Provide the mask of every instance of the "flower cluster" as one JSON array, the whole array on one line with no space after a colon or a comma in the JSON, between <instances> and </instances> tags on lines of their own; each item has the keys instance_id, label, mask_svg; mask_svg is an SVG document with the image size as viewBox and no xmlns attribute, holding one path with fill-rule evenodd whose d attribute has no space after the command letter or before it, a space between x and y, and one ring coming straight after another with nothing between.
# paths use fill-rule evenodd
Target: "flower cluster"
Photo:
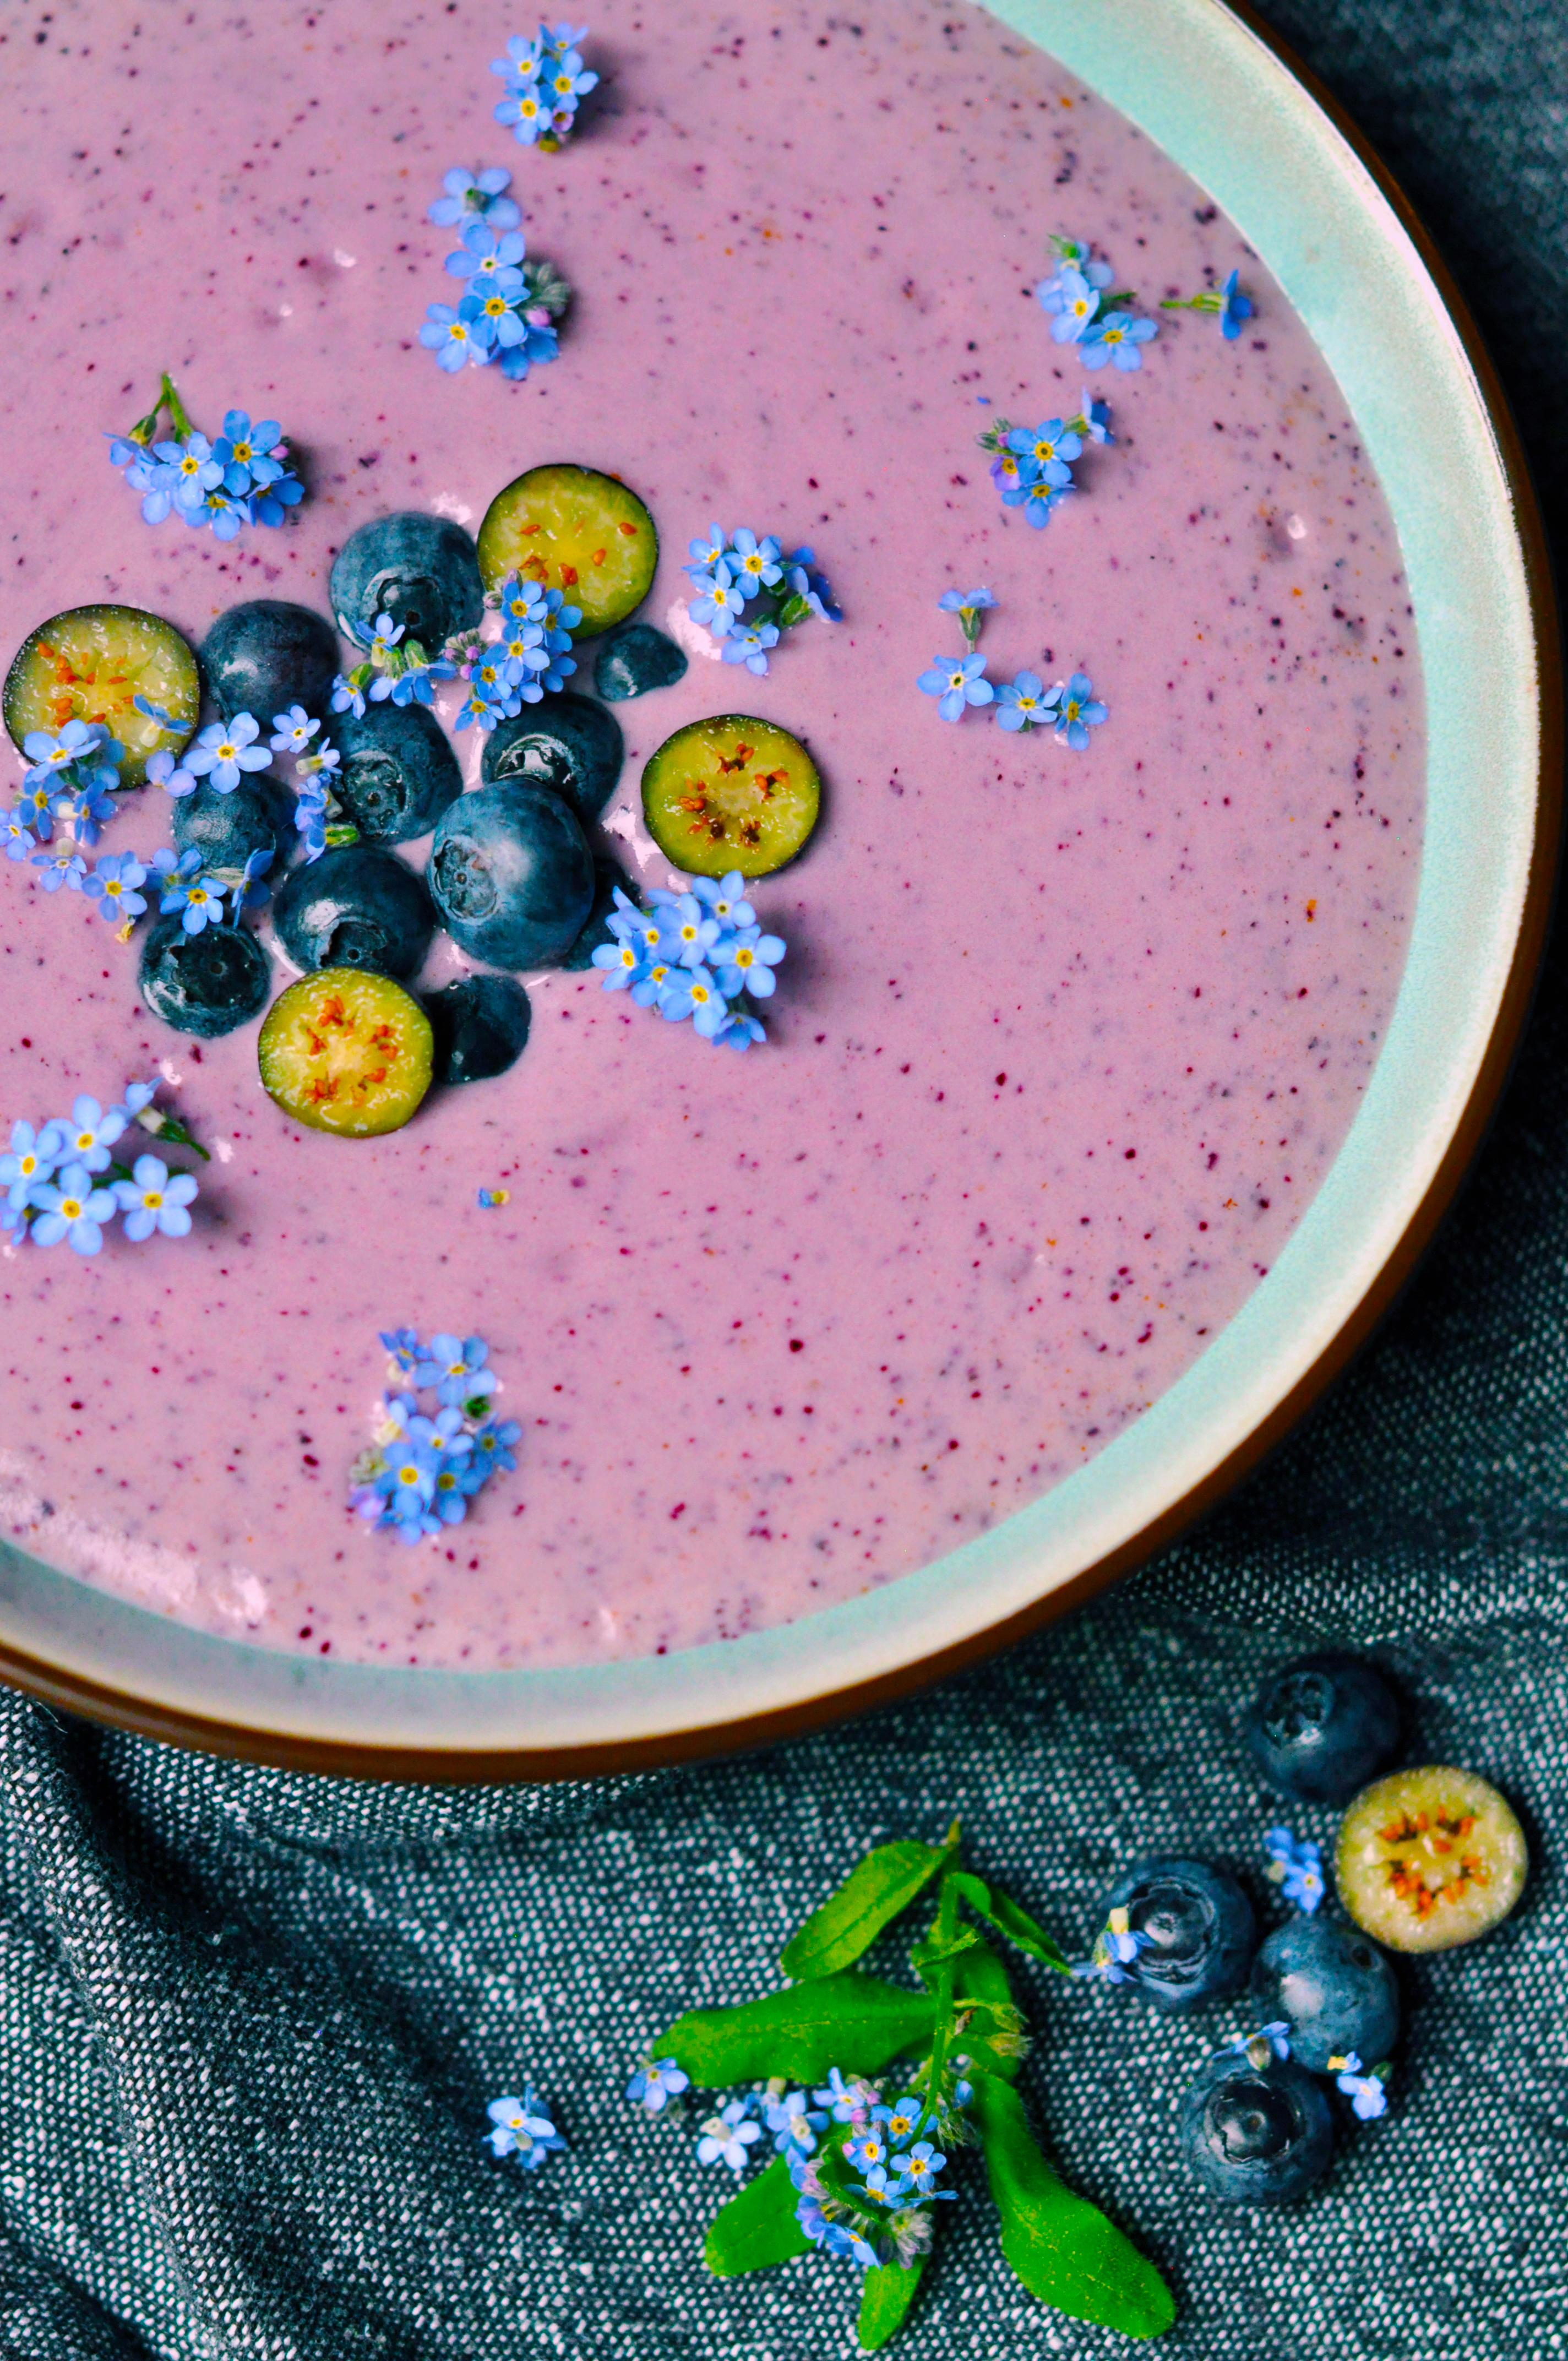
<instances>
[{"instance_id":1,"label":"flower cluster","mask_svg":"<svg viewBox=\"0 0 1568 2361\"><path fill-rule=\"evenodd\" d=\"M1265 1874L1281 1888L1285 1897L1308 1916L1315 1912L1324 1898L1325 1883L1321 1850L1316 1841L1298 1839L1288 1828L1277 1827L1265 1830L1264 1843L1268 1863Z\"/></svg>"},{"instance_id":2,"label":"flower cluster","mask_svg":"<svg viewBox=\"0 0 1568 2361\"><path fill-rule=\"evenodd\" d=\"M810 2090L793 2088L783 2076L756 2086L698 2119L696 2152L699 2164L722 2164L737 2175L772 2151L784 2160L795 2195L795 2215L805 2236L831 2255L853 2259L865 2267L894 2261L908 2264L930 2247L933 2205L956 2194L936 2185L948 2162L943 2147L970 2137L962 2114L973 2093L959 2073L963 2060L939 2070L942 2092L935 2103L924 2087L926 2069L917 2070L906 2093L890 2098L880 2084L831 2068L826 2085ZM626 2087L628 2099L659 2114L690 2087L690 2079L673 2058L645 2061Z\"/></svg>"},{"instance_id":3,"label":"flower cluster","mask_svg":"<svg viewBox=\"0 0 1568 2361\"><path fill-rule=\"evenodd\" d=\"M43 881L48 891L67 881L60 854L41 853L37 848L50 841L57 825L71 836L72 847L91 847L98 841L103 821L113 816L112 796L120 785L119 764L125 751L102 724L71 719L58 733L42 730L27 732L22 746L28 762L19 799L5 818L6 855L14 861L27 860L51 873ZM63 866L68 866L73 853L66 853Z\"/></svg>"},{"instance_id":4,"label":"flower cluster","mask_svg":"<svg viewBox=\"0 0 1568 2361\"><path fill-rule=\"evenodd\" d=\"M446 195L431 205L432 220L459 225L459 246L444 258L446 274L462 283L463 291L455 304L431 303L419 339L447 373L496 361L508 379L524 379L532 366L555 360L559 348L556 324L570 304L571 288L551 262L529 259L517 202L503 193L510 182L510 172L493 168L474 176L456 167L445 175Z\"/></svg>"},{"instance_id":5,"label":"flower cluster","mask_svg":"<svg viewBox=\"0 0 1568 2361\"><path fill-rule=\"evenodd\" d=\"M24 796L4 823L7 856L40 869L43 892L81 892L126 940L148 905L142 888L151 881L163 914L180 913L188 933L259 906L270 897L265 876L273 858L267 849L253 852L241 869L209 873L197 848L161 848L146 862L133 851L99 856L90 871L82 853L97 844L103 820L112 817L123 749L98 725L71 719L59 733L29 732L23 747L33 763L24 780ZM203 778L220 792L232 792L245 771L267 768L270 756L251 745L258 729L250 716L210 726L178 762L167 752L155 752L148 763L148 777L176 797L192 793ZM135 701L168 726L181 726L140 697ZM37 849L49 841L58 825L62 833L49 850Z\"/></svg>"},{"instance_id":6,"label":"flower cluster","mask_svg":"<svg viewBox=\"0 0 1568 2361\"><path fill-rule=\"evenodd\" d=\"M486 2109L493 2128L480 2137L498 2159L514 2156L522 2169L535 2170L549 2153L565 2149L566 2145L531 2083L525 2082L521 2097L508 2095L493 2100Z\"/></svg>"},{"instance_id":7,"label":"flower cluster","mask_svg":"<svg viewBox=\"0 0 1568 2361\"><path fill-rule=\"evenodd\" d=\"M1129 313L1124 306L1136 299L1131 291L1113 291L1113 273L1110 265L1094 259L1088 245L1058 236L1051 239L1057 263L1055 270L1036 287L1036 297L1050 320L1053 341L1079 345L1082 367L1093 372L1110 362L1125 372L1141 368L1140 346L1157 335L1158 324Z\"/></svg>"},{"instance_id":8,"label":"flower cluster","mask_svg":"<svg viewBox=\"0 0 1568 2361\"><path fill-rule=\"evenodd\" d=\"M0 1158L0 1187L5 1193L0 1211L0 1228L45 1248L66 1240L79 1256L95 1255L103 1246L104 1227L121 1214L126 1237L138 1244L155 1234L182 1237L192 1230L191 1206L199 1186L189 1171L171 1173L161 1159L144 1153L129 1168L109 1153L133 1122L141 1121L148 1129L188 1141L182 1126L151 1108L158 1085L152 1081L126 1084L123 1101L106 1109L90 1094L76 1097L69 1117L53 1117L38 1127L19 1120L12 1126L9 1152Z\"/></svg>"},{"instance_id":9,"label":"flower cluster","mask_svg":"<svg viewBox=\"0 0 1568 2361\"><path fill-rule=\"evenodd\" d=\"M1223 336L1230 342L1239 338L1245 322L1254 314L1255 307L1251 299L1238 288L1239 271L1234 268L1220 289L1207 289L1191 297L1162 299L1161 308L1217 315Z\"/></svg>"},{"instance_id":10,"label":"flower cluster","mask_svg":"<svg viewBox=\"0 0 1568 2361\"><path fill-rule=\"evenodd\" d=\"M435 1536L466 1519L469 1503L497 1470L514 1470L521 1426L492 1415L490 1399L498 1385L484 1339L438 1333L425 1347L411 1328L380 1333L401 1384L385 1392L383 1415L375 1443L356 1463L350 1476L350 1506L362 1519L413 1545L425 1535ZM419 1394L433 1391L433 1411L422 1410Z\"/></svg>"},{"instance_id":11,"label":"flower cluster","mask_svg":"<svg viewBox=\"0 0 1568 2361\"><path fill-rule=\"evenodd\" d=\"M997 417L978 438L981 447L992 455L989 471L1005 507L1021 508L1029 524L1041 530L1055 511L1077 489L1070 463L1081 456L1085 442L1113 445L1109 406L1094 398L1086 389L1081 390L1080 410L1072 418L1051 417L1031 428L1014 426L1004 417Z\"/></svg>"},{"instance_id":12,"label":"flower cluster","mask_svg":"<svg viewBox=\"0 0 1568 2361\"><path fill-rule=\"evenodd\" d=\"M456 677L457 666L443 653L432 658L419 641L408 636L405 627L397 625L390 614L383 613L373 623L339 615L339 628L365 654L347 675L338 674L332 687L333 710L348 711L362 719L368 702L389 701L398 706L434 703L435 684Z\"/></svg>"},{"instance_id":13,"label":"flower cluster","mask_svg":"<svg viewBox=\"0 0 1568 2361\"><path fill-rule=\"evenodd\" d=\"M956 2143L969 2137L962 2117L971 2089L948 2069L938 2099L918 2089L889 2101L877 2084L857 2079L848 2084L836 2068L828 2085L813 2093L820 2112L803 2118L812 2133L825 2127L828 2114L851 2130L849 2140L802 2143L792 2135L786 2147L791 2179L797 2191L796 2220L806 2237L830 2254L853 2260L864 2268L895 2263L907 2268L931 2247L934 2203L954 2198L956 2191L936 2186L948 2160L940 2142Z\"/></svg>"},{"instance_id":14,"label":"flower cluster","mask_svg":"<svg viewBox=\"0 0 1568 2361\"><path fill-rule=\"evenodd\" d=\"M303 499L303 487L291 467L280 423L273 420L253 421L237 407L225 413L220 435L213 441L195 430L167 372L152 411L124 435L110 434L110 460L141 499L141 512L148 524L158 524L173 513L196 529L210 528L219 541L232 541L247 523L280 527L288 511ZM158 440L165 411L173 432Z\"/></svg>"},{"instance_id":15,"label":"flower cluster","mask_svg":"<svg viewBox=\"0 0 1568 2361\"><path fill-rule=\"evenodd\" d=\"M999 725L1009 733L1049 727L1058 742L1080 752L1090 744L1089 731L1108 719L1108 708L1094 699L1092 684L1086 673L1075 672L1067 681L1047 687L1041 676L1025 668L1009 683L993 684L986 675L985 661L976 648L984 613L997 603L989 588L979 587L967 591L948 590L938 601L940 610L958 615L969 652L959 656L938 656L916 683L922 692L938 698L938 714L947 721L959 722L970 707L992 707Z\"/></svg>"},{"instance_id":16,"label":"flower cluster","mask_svg":"<svg viewBox=\"0 0 1568 2361\"><path fill-rule=\"evenodd\" d=\"M1089 1960L1073 1962L1071 1972L1076 1977L1117 1984L1136 1981L1131 1971L1140 1952L1149 1947L1151 1939L1145 1932L1131 1928L1128 1909L1120 1905L1110 1912L1105 1926L1097 1936Z\"/></svg>"},{"instance_id":17,"label":"flower cluster","mask_svg":"<svg viewBox=\"0 0 1568 2361\"><path fill-rule=\"evenodd\" d=\"M775 988L774 970L786 954L784 939L763 931L747 898L743 874L736 870L720 878L696 877L684 891L650 890L648 910L640 909L618 886L607 924L614 939L593 951L593 964L603 971L606 992L629 991L635 1002L676 1023L689 1018L699 1036L743 1051L766 1038L764 1028L743 1003L770 998Z\"/></svg>"},{"instance_id":18,"label":"flower cluster","mask_svg":"<svg viewBox=\"0 0 1568 2361\"><path fill-rule=\"evenodd\" d=\"M574 134L580 100L598 84L599 75L585 69L580 46L589 28L563 22L553 27L541 23L537 36L531 39L516 35L508 39L506 56L492 61L490 71L504 81L507 94L494 108L496 121L511 128L519 143L549 152L560 149Z\"/></svg>"},{"instance_id":19,"label":"flower cluster","mask_svg":"<svg viewBox=\"0 0 1568 2361\"><path fill-rule=\"evenodd\" d=\"M1212 2054L1217 2057L1235 2055L1245 2057L1256 2071L1265 2072L1272 2061L1287 2061L1291 2056L1288 2022L1278 2019Z\"/></svg>"},{"instance_id":20,"label":"flower cluster","mask_svg":"<svg viewBox=\"0 0 1568 2361\"><path fill-rule=\"evenodd\" d=\"M468 635L448 642L447 654L468 685L468 695L454 724L459 731L477 722L487 733L521 712L523 704L541 702L545 693L561 690L577 666L571 653L574 631L582 620L582 610L565 600L563 591L515 575L509 577L488 602L499 609L499 636Z\"/></svg>"},{"instance_id":21,"label":"flower cluster","mask_svg":"<svg viewBox=\"0 0 1568 2361\"><path fill-rule=\"evenodd\" d=\"M785 555L776 535L759 537L746 527L728 537L716 522L707 537L696 537L688 544L691 561L685 569L696 585L696 595L689 604L690 618L719 641L722 658L760 676L768 673L768 652L777 645L784 631L812 615L834 622L842 619L827 578L816 570L815 551L806 545Z\"/></svg>"},{"instance_id":22,"label":"flower cluster","mask_svg":"<svg viewBox=\"0 0 1568 2361\"><path fill-rule=\"evenodd\" d=\"M1354 2114L1363 2121L1378 2119L1387 2111L1386 2085L1391 2069L1387 2061L1367 2071L1357 2053L1353 2051L1329 2058L1328 2070L1335 2074L1336 2087L1351 2097Z\"/></svg>"}]
</instances>

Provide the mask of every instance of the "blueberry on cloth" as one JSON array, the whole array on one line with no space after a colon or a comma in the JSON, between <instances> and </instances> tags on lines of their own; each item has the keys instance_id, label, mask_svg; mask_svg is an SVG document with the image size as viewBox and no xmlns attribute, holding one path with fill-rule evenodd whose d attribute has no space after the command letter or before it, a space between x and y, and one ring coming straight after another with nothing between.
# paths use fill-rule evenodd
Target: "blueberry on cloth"
<instances>
[{"instance_id":1,"label":"blueberry on cloth","mask_svg":"<svg viewBox=\"0 0 1568 2361\"><path fill-rule=\"evenodd\" d=\"M294 840L293 796L271 774L244 775L236 790L225 795L203 782L191 795L175 800L172 809L173 841L178 851L197 847L206 866L218 871L241 870L258 851L269 851L279 869Z\"/></svg>"},{"instance_id":2,"label":"blueberry on cloth","mask_svg":"<svg viewBox=\"0 0 1568 2361\"><path fill-rule=\"evenodd\" d=\"M332 683L338 668L337 642L330 622L310 609L283 600L260 599L235 605L218 617L199 651L210 689L225 719L245 711L267 719L296 703L318 717L327 712Z\"/></svg>"},{"instance_id":3,"label":"blueberry on cloth","mask_svg":"<svg viewBox=\"0 0 1568 2361\"><path fill-rule=\"evenodd\" d=\"M1400 2006L1396 1973L1387 1955L1359 1929L1314 1916L1298 1916L1266 1938L1253 1965L1249 1994L1262 2019L1288 2023L1292 2057L1310 2072L1327 2072L1331 2058L1354 2052L1376 2063L1390 2055L1398 2031Z\"/></svg>"},{"instance_id":4,"label":"blueberry on cloth","mask_svg":"<svg viewBox=\"0 0 1568 2361\"><path fill-rule=\"evenodd\" d=\"M581 932L594 898L595 863L574 812L561 796L531 784L505 781L481 787L458 798L438 824L428 871L430 888L442 921L468 955L501 968L520 969L557 963L566 955Z\"/></svg>"},{"instance_id":5,"label":"blueberry on cloth","mask_svg":"<svg viewBox=\"0 0 1568 2361\"><path fill-rule=\"evenodd\" d=\"M479 972L455 982L428 998L425 1005L434 1038L434 1079L444 1083L458 1084L497 1077L516 1062L527 1042L532 1012L526 990L511 976Z\"/></svg>"},{"instance_id":6,"label":"blueberry on cloth","mask_svg":"<svg viewBox=\"0 0 1568 2361\"><path fill-rule=\"evenodd\" d=\"M513 780L548 788L564 797L585 827L596 820L615 790L624 759L624 741L619 722L604 707L569 691L550 697L499 723L485 742L480 774L485 783Z\"/></svg>"},{"instance_id":7,"label":"blueberry on cloth","mask_svg":"<svg viewBox=\"0 0 1568 2361\"><path fill-rule=\"evenodd\" d=\"M178 913L158 919L144 939L137 977L142 997L152 1013L179 1032L204 1039L226 1034L258 1015L268 997L270 983L269 962L257 937L247 928L220 922L192 935Z\"/></svg>"},{"instance_id":8,"label":"blueberry on cloth","mask_svg":"<svg viewBox=\"0 0 1568 2361\"><path fill-rule=\"evenodd\" d=\"M317 860L292 872L280 887L273 906L274 926L289 959L306 972L329 967L356 967L407 982L422 964L436 921L424 882L397 856L373 846L356 844L330 848Z\"/></svg>"},{"instance_id":9,"label":"blueberry on cloth","mask_svg":"<svg viewBox=\"0 0 1568 2361\"><path fill-rule=\"evenodd\" d=\"M462 774L450 742L432 713L419 703L399 706L389 701L370 705L361 718L346 712L334 722L334 734L342 761L333 778L333 793L365 840L381 843L403 842L430 833L444 809L462 791Z\"/></svg>"},{"instance_id":10,"label":"blueberry on cloth","mask_svg":"<svg viewBox=\"0 0 1568 2361\"><path fill-rule=\"evenodd\" d=\"M400 511L367 522L351 534L333 564L329 592L334 612L345 625L373 625L382 614L389 614L395 625L433 656L452 633L477 626L483 609L483 591L473 540L456 522L420 511Z\"/></svg>"},{"instance_id":11,"label":"blueberry on cloth","mask_svg":"<svg viewBox=\"0 0 1568 2361\"><path fill-rule=\"evenodd\" d=\"M1247 2057L1230 2050L1206 2062L1182 2098L1177 2125L1179 2151L1201 2184L1216 2199L1237 2204L1284 2205L1299 2196L1324 2171L1332 2153L1332 2131L1329 2103L1321 2087L1292 2060L1272 2057L1261 2067Z\"/></svg>"},{"instance_id":12,"label":"blueberry on cloth","mask_svg":"<svg viewBox=\"0 0 1568 2361\"><path fill-rule=\"evenodd\" d=\"M688 668L688 658L676 642L652 624L633 623L602 640L595 658L594 683L598 696L609 702L624 701L679 682Z\"/></svg>"},{"instance_id":13,"label":"blueberry on cloth","mask_svg":"<svg viewBox=\"0 0 1568 2361\"><path fill-rule=\"evenodd\" d=\"M1100 1923L1104 1924L1114 1908L1126 1909L1130 1932L1146 1938L1126 1971L1125 1981L1163 2009L1180 2012L1239 1990L1256 1946L1255 1923L1252 1906L1236 1881L1225 1871L1182 1857L1159 1857L1135 1863L1124 1872L1103 1898Z\"/></svg>"},{"instance_id":14,"label":"blueberry on cloth","mask_svg":"<svg viewBox=\"0 0 1568 2361\"><path fill-rule=\"evenodd\" d=\"M1378 1672L1361 1658L1339 1651L1324 1651L1299 1660L1266 1676L1248 1707L1244 1726L1247 1745L1265 1781L1276 1791L1300 1801L1343 1805L1390 1759L1398 1736L1398 1711L1394 1697Z\"/></svg>"}]
</instances>

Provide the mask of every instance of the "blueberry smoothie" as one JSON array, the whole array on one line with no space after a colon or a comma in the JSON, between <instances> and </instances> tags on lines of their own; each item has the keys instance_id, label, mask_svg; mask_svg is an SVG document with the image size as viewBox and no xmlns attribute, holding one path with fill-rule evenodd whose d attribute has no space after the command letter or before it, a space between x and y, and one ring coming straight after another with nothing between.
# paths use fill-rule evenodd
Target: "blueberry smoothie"
<instances>
[{"instance_id":1,"label":"blueberry smoothie","mask_svg":"<svg viewBox=\"0 0 1568 2361\"><path fill-rule=\"evenodd\" d=\"M477 1000L526 1040L503 1071L436 1084L397 1128L345 1137L294 1118L263 1083L263 1027L309 974L324 864L302 863L234 956L253 1012L208 1038L137 985L156 903L127 939L27 858L0 864L0 1133L144 1079L208 1151L188 1236L108 1235L91 1257L11 1231L0 1255L0 1531L48 1563L190 1624L298 1653L434 1666L552 1665L684 1648L801 1617L933 1561L1071 1476L1179 1379L1267 1275L1354 1120L1394 1005L1416 893L1423 808L1422 693L1409 597L1390 516L1330 371L1266 272L1205 194L1093 93L981 12L891 0L856 25L817 7L599 5L584 49L601 80L564 148L521 147L496 119L490 61L517 26L466 4L138 11L117 0L11 9L0 38L9 111L0 413L8 461L0 668L47 618L101 601L148 611L197 649L242 601L283 600L333 625L333 562L358 528L400 511L474 537L503 486L555 462L601 471L647 504L660 560L636 617L682 643L685 673L612 705L625 754L585 840L642 893L677 873L646 822L643 771L677 731L736 713L807 751L820 798L800 851L751 885L759 925L786 943L762 1044L740 1057L560 961L550 936L431 929L400 988L416 1004L477 975ZM350 1476L384 1413L388 1331L484 1337L517 1458L444 1531L408 1548L351 1510ZM454 164L510 168L528 244L574 291L549 366L446 369L418 335L455 239L428 211ZM209 436L231 408L282 421L306 494L278 529L150 524L104 457L168 372ZM686 547L715 522L813 546L843 611L788 631L761 675L729 664L692 617ZM998 727L994 699L948 722L917 680L966 651L942 593L983 584L989 679L1089 680L1108 718L1078 735ZM484 730L454 728L467 684L443 685L389 892L417 904L431 848L479 811ZM1058 233L1090 244L1158 335L1093 376L1036 299ZM1087 390L1110 415L1045 523L1003 502L980 435L1078 414ZM171 798L126 774L98 853L172 846ZM1212 311L1161 310L1237 273L1254 311L1231 338ZM296 660L330 738L353 730L322 703L329 646L303 627ZM571 690L593 699L595 641L580 637Z\"/></svg>"}]
</instances>

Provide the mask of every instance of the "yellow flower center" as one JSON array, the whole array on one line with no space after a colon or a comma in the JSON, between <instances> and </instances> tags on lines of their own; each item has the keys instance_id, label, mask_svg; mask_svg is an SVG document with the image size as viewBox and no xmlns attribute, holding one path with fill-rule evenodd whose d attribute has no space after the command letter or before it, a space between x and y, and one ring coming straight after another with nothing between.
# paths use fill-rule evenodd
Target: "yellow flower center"
<instances>
[{"instance_id":1,"label":"yellow flower center","mask_svg":"<svg viewBox=\"0 0 1568 2361\"><path fill-rule=\"evenodd\" d=\"M734 963L742 969L749 968L754 961L754 953L748 946L738 949L734 956Z\"/></svg>"},{"instance_id":2,"label":"yellow flower center","mask_svg":"<svg viewBox=\"0 0 1568 2361\"><path fill-rule=\"evenodd\" d=\"M161 1192L155 1191L149 1191L144 1194L143 1203L148 1209L156 1211L161 1207L164 1202Z\"/></svg>"},{"instance_id":3,"label":"yellow flower center","mask_svg":"<svg viewBox=\"0 0 1568 2361\"><path fill-rule=\"evenodd\" d=\"M72 1198L63 1198L60 1209L62 1215L69 1220L73 1221L81 1217L83 1208L82 1201Z\"/></svg>"}]
</instances>

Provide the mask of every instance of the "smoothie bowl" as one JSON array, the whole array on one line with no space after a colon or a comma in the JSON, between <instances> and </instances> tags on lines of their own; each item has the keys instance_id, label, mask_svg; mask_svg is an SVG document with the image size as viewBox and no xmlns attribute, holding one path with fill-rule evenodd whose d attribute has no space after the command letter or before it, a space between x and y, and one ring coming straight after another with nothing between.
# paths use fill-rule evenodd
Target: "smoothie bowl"
<instances>
[{"instance_id":1,"label":"smoothie bowl","mask_svg":"<svg viewBox=\"0 0 1568 2361\"><path fill-rule=\"evenodd\" d=\"M392 42L346 1L260 27L191 23L148 53L119 9L82 0L21 61L15 267L27 323L0 364L19 496L1 614L19 781L5 874L7 1202L0 1669L61 1703L193 1742L332 1769L435 1777L541 1775L675 1758L808 1727L999 1644L1148 1553L1248 1466L1343 1363L1430 1235L1498 1089L1537 956L1555 840L1553 642L1534 517L1481 360L1395 198L1286 64L1214 0L940 13L905 0L857 29L803 10L713 9L667 29L613 5L582 42L510 43L444 11L406 10ZM159 140L165 115L217 126L237 76L254 94L239 147ZM367 93L352 141L326 89ZM539 90L568 84L540 138Z\"/></svg>"}]
</instances>

